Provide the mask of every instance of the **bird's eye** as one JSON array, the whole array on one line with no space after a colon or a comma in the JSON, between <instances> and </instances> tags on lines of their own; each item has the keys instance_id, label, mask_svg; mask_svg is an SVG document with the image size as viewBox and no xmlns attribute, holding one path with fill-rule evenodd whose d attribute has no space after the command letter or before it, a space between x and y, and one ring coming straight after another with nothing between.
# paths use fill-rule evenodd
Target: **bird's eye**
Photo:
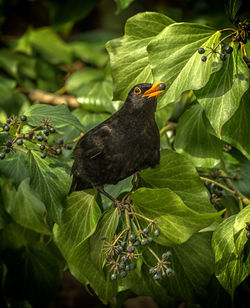
<instances>
[{"instance_id":1,"label":"bird's eye","mask_svg":"<svg viewBox=\"0 0 250 308\"><path fill-rule=\"evenodd\" d=\"M141 89L138 87L137 86L134 90L134 94L138 95L141 94Z\"/></svg>"}]
</instances>

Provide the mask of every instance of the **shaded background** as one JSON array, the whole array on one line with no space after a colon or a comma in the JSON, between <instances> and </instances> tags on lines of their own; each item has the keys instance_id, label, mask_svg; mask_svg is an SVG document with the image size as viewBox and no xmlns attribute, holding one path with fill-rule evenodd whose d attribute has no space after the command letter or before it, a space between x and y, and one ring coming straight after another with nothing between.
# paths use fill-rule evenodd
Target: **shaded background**
<instances>
[{"instance_id":1,"label":"shaded background","mask_svg":"<svg viewBox=\"0 0 250 308\"><path fill-rule=\"evenodd\" d=\"M137 13L145 11L155 11L165 14L177 21L192 21L220 28L230 26L230 19L225 15L224 1L212 0L189 1L177 0L170 1L158 0L128 0L122 1L116 0L91 0L87 1L79 0L53 0L0 0L0 48L5 50L15 45L17 40L21 38L30 29L38 29L42 27L50 27L67 43L74 41L83 41L89 44L90 51L86 50L86 55L83 54L81 59L75 59L66 65L61 64L56 68L54 76L50 71L53 61L48 61L48 65L41 62L42 77L37 81L27 69L22 72L23 79L17 82L19 86L39 89L53 93L59 91L60 95L71 92L64 88L64 84L73 73L86 67L107 70L108 64L108 58L104 46L105 42L113 38L123 35L126 20ZM50 305L50 308L58 307L62 308L75 307L104 307L97 298L91 295L91 290L88 291L66 271L57 295ZM126 307L139 307L150 308L157 307L150 298L144 297L133 299L133 292L126 292L117 299L121 302L115 304ZM7 99L1 98L2 92L0 92L0 108L4 110L7 115L18 111L21 104L18 100L12 100L13 104L9 104ZM243 1L241 11L243 16L248 16L247 9L247 1ZM0 75L7 72L0 67ZM77 95L73 90L71 94ZM46 75L51 73L50 78ZM23 46L27 48L24 41ZM45 65L43 70L42 65Z\"/></svg>"}]
</instances>

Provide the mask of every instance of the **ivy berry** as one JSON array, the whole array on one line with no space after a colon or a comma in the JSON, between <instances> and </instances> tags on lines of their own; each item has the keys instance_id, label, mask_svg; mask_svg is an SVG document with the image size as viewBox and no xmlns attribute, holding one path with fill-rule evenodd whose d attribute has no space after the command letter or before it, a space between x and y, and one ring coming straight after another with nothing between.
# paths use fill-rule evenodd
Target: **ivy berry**
<instances>
[{"instance_id":1,"label":"ivy berry","mask_svg":"<svg viewBox=\"0 0 250 308\"><path fill-rule=\"evenodd\" d=\"M17 142L18 147L19 146L23 145L23 140L21 139L17 139L16 144Z\"/></svg>"},{"instance_id":2,"label":"ivy berry","mask_svg":"<svg viewBox=\"0 0 250 308\"><path fill-rule=\"evenodd\" d=\"M26 115L22 115L21 117L21 121L24 121L22 122L27 121L27 116Z\"/></svg>"},{"instance_id":3,"label":"ivy berry","mask_svg":"<svg viewBox=\"0 0 250 308\"><path fill-rule=\"evenodd\" d=\"M231 54L233 52L233 48L229 45L225 46L225 51L227 54Z\"/></svg>"},{"instance_id":4,"label":"ivy berry","mask_svg":"<svg viewBox=\"0 0 250 308\"><path fill-rule=\"evenodd\" d=\"M201 48L198 49L198 53L201 54L205 53L205 49L201 47Z\"/></svg>"},{"instance_id":5,"label":"ivy berry","mask_svg":"<svg viewBox=\"0 0 250 308\"><path fill-rule=\"evenodd\" d=\"M3 153L0 154L0 159L3 160L5 158L5 154Z\"/></svg>"},{"instance_id":6,"label":"ivy berry","mask_svg":"<svg viewBox=\"0 0 250 308\"><path fill-rule=\"evenodd\" d=\"M206 62L207 61L207 57L206 56L202 56L201 61Z\"/></svg>"}]
</instances>

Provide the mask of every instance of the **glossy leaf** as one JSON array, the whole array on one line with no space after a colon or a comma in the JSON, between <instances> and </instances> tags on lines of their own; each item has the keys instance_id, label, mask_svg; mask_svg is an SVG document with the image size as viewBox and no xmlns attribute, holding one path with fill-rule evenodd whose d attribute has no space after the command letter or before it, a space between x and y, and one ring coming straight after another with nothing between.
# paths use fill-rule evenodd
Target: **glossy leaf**
<instances>
[{"instance_id":1,"label":"glossy leaf","mask_svg":"<svg viewBox=\"0 0 250 308\"><path fill-rule=\"evenodd\" d=\"M250 274L249 270L250 266L250 258L249 254L247 258L244 262L244 255L242 252L243 245L242 238L239 238L240 242L240 250L236 248L234 233L238 228L238 222L236 222L238 215L243 214L239 213L236 217L236 215L231 216L221 223L218 227L213 234L212 243L213 248L215 256L215 274L217 278L222 285L230 294L233 298L235 288ZM246 209L244 214L248 216L244 218L249 220L249 205ZM240 224L243 229L243 221L241 220ZM236 229L233 229L235 225Z\"/></svg>"},{"instance_id":2,"label":"glossy leaf","mask_svg":"<svg viewBox=\"0 0 250 308\"><path fill-rule=\"evenodd\" d=\"M109 277L105 277L104 271L99 271L90 258L91 250L89 242L90 242L90 239L86 239L86 240L77 246L73 254L69 257L68 261L68 265L71 272L73 276L77 278L80 282L87 286L89 284L95 293L102 302L106 304L116 295L117 291L117 281L111 281Z\"/></svg>"},{"instance_id":3,"label":"glossy leaf","mask_svg":"<svg viewBox=\"0 0 250 308\"><path fill-rule=\"evenodd\" d=\"M96 202L96 191L92 190L85 191L73 192L67 199L67 203L66 207L63 212L60 226L55 225L53 232L55 241L64 256L67 261L71 255L72 255L79 245L85 241L95 230L98 220L101 216L101 212L97 203Z\"/></svg>"},{"instance_id":4,"label":"glossy leaf","mask_svg":"<svg viewBox=\"0 0 250 308\"><path fill-rule=\"evenodd\" d=\"M107 253L105 250L107 244L111 242L116 230L119 220L118 213L118 209L116 208L112 208L105 212L100 220L97 225L95 233L91 236L90 241L90 253L92 262L95 264L100 271L102 270ZM102 239L104 236L105 240Z\"/></svg>"},{"instance_id":5,"label":"glossy leaf","mask_svg":"<svg viewBox=\"0 0 250 308\"><path fill-rule=\"evenodd\" d=\"M152 12L143 12L145 13L140 13L130 18L125 25L125 35L121 38L115 39L110 41L105 45L109 53L111 62L111 68L114 84L114 99L125 100L128 93L133 86L139 83L152 82L153 79L146 49L151 40L163 30L167 26L174 22L173 20L161 14Z\"/></svg>"},{"instance_id":6,"label":"glossy leaf","mask_svg":"<svg viewBox=\"0 0 250 308\"><path fill-rule=\"evenodd\" d=\"M201 55L197 52L199 47L204 47L206 50L205 56L210 51L207 46L211 47L219 42L220 36L220 32L216 32L212 28L198 24L186 23L176 23L167 27L157 36L150 43L147 49L149 58L149 62L152 68L153 77L155 81L162 81L166 83L166 89L159 102L159 108L177 100L184 91L202 88L208 81L212 73L220 69L222 65L218 53L208 57L206 64L201 61Z\"/></svg>"},{"instance_id":7,"label":"glossy leaf","mask_svg":"<svg viewBox=\"0 0 250 308\"><path fill-rule=\"evenodd\" d=\"M39 194L41 199L44 203L46 207L48 214L48 219L50 222L53 221L59 223L61 220L61 215L63 207L63 202L65 199L70 187L71 181L69 174L69 171L66 170L65 166L63 166L55 160L47 156L45 160L40 157L40 152L36 151L29 151L27 155L28 168L30 179L30 184L31 188Z\"/></svg>"},{"instance_id":8,"label":"glossy leaf","mask_svg":"<svg viewBox=\"0 0 250 308\"><path fill-rule=\"evenodd\" d=\"M222 155L223 145L221 141L209 132L212 129L205 115L203 108L197 104L186 111L178 121L176 137L175 142L175 148L177 152L183 154L189 158L193 162L196 167L208 167L213 168L222 159Z\"/></svg>"},{"instance_id":9,"label":"glossy leaf","mask_svg":"<svg viewBox=\"0 0 250 308\"><path fill-rule=\"evenodd\" d=\"M81 105L84 109L96 112L104 112L104 111L112 113L116 110L114 109L112 102L112 82L108 80L103 80L105 81L97 81L91 82L85 85L76 92L77 100Z\"/></svg>"},{"instance_id":10,"label":"glossy leaf","mask_svg":"<svg viewBox=\"0 0 250 308\"><path fill-rule=\"evenodd\" d=\"M38 197L31 189L29 185L29 178L22 181L17 190L12 192L12 200L5 200L5 204L6 210L9 214L16 222L22 226L32 230L38 232L45 234L50 234L50 230L45 224L44 217L46 209L44 204Z\"/></svg>"},{"instance_id":11,"label":"glossy leaf","mask_svg":"<svg viewBox=\"0 0 250 308\"><path fill-rule=\"evenodd\" d=\"M117 5L117 11L118 13L127 8L134 0L115 0L115 1Z\"/></svg>"},{"instance_id":12,"label":"glossy leaf","mask_svg":"<svg viewBox=\"0 0 250 308\"><path fill-rule=\"evenodd\" d=\"M223 68L219 72L212 74L210 79L206 86L200 90L195 92L196 95L199 102L204 108L206 115L218 136L221 137L221 131L224 124L231 118L238 108L242 97L249 87L249 70L241 56L236 45L235 46L232 55L228 55L226 61L223 62Z\"/></svg>"},{"instance_id":13,"label":"glossy leaf","mask_svg":"<svg viewBox=\"0 0 250 308\"><path fill-rule=\"evenodd\" d=\"M144 181L149 185L154 188L168 188L177 194L187 206L191 209L200 213L214 212L214 210L210 203L208 194L206 189L203 183L199 178L198 174L191 161L184 156L176 153L170 150L162 150L161 155L160 164L153 168L144 170L141 172L141 176Z\"/></svg>"},{"instance_id":14,"label":"glossy leaf","mask_svg":"<svg viewBox=\"0 0 250 308\"><path fill-rule=\"evenodd\" d=\"M166 238L160 237L154 240L164 245L168 245L172 243L182 243L186 241L195 233L213 223L221 214L220 212L211 213L200 213L190 209L176 193L167 188L156 189L140 188L131 196L134 206L135 211L146 217L156 221L157 225L161 232L161 233Z\"/></svg>"},{"instance_id":15,"label":"glossy leaf","mask_svg":"<svg viewBox=\"0 0 250 308\"><path fill-rule=\"evenodd\" d=\"M25 165L25 154L21 152L17 152L13 154L11 154L11 153L6 156L5 160L0 160L0 169L1 173L5 175L8 179L12 181L13 183L18 184L24 179L29 176Z\"/></svg>"},{"instance_id":16,"label":"glossy leaf","mask_svg":"<svg viewBox=\"0 0 250 308\"><path fill-rule=\"evenodd\" d=\"M39 126L44 119L51 119L53 125L60 127L60 126L69 125L73 126L83 132L84 128L80 122L71 114L68 108L64 105L55 106L43 105L34 105L30 107L30 108L26 113L26 114L28 118L28 123L33 126Z\"/></svg>"},{"instance_id":17,"label":"glossy leaf","mask_svg":"<svg viewBox=\"0 0 250 308\"><path fill-rule=\"evenodd\" d=\"M250 95L250 91L248 90L243 97L240 105L238 109L229 121L223 126L222 131L222 139L228 142L234 146L238 149L250 160L250 144L249 139L245 137L250 135L250 120L249 122L250 115L250 108L249 103Z\"/></svg>"}]
</instances>

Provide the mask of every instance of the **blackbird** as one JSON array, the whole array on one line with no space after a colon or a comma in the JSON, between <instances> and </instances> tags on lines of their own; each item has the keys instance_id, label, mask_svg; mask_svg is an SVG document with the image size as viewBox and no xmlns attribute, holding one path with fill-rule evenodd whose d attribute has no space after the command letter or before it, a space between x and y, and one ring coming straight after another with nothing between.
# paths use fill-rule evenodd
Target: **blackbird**
<instances>
[{"instance_id":1,"label":"blackbird","mask_svg":"<svg viewBox=\"0 0 250 308\"><path fill-rule=\"evenodd\" d=\"M163 92L166 85L162 82L158 82L154 84L148 83L142 83L135 86L131 89L122 108L115 113L109 118L97 126L86 133L78 142L73 152L73 156L75 159L71 172L73 179L69 194L73 191L78 191L93 187L108 197L116 204L117 200L104 191L104 184L115 184L140 170L150 167L154 167L159 161L160 157L160 139L158 127L155 121L156 101L157 96Z\"/></svg>"}]
</instances>

